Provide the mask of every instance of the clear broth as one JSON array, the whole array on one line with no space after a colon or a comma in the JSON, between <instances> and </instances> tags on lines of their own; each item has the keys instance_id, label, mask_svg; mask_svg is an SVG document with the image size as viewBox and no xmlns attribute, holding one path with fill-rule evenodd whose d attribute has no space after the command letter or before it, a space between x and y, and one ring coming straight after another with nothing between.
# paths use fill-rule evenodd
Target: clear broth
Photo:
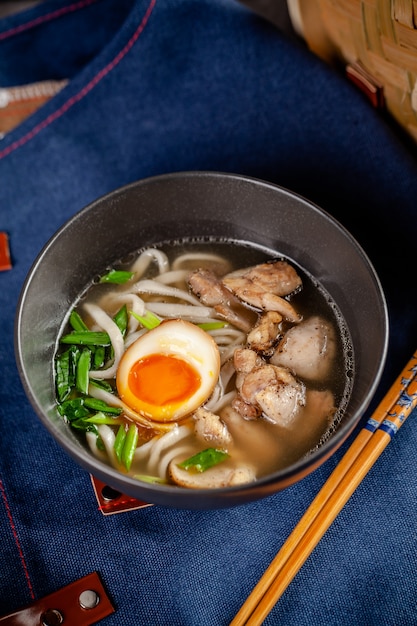
<instances>
[{"instance_id":1,"label":"clear broth","mask_svg":"<svg viewBox=\"0 0 417 626\"><path fill-rule=\"evenodd\" d=\"M226 408L221 411L220 416L226 424L233 438L230 460L225 461L225 466L246 463L255 467L258 478L276 472L290 465L319 447L329 438L338 426L350 398L354 371L353 351L348 328L338 307L324 287L292 259L275 251L244 242L227 239L222 240L208 238L162 242L151 247L164 252L171 261L183 254L199 252L220 255L230 264L232 270L249 267L273 259L282 259L287 261L295 268L302 280L303 286L300 292L291 297L290 301L304 317L318 315L330 323L336 330L337 344L337 354L331 374L326 380L314 383L305 383L307 388L320 390L327 389L333 393L337 410L330 422L326 419L317 420L314 415L301 414L300 418L295 419L290 428L281 427L265 419L249 420L238 419L234 411ZM101 301L110 292L124 290L123 286L98 283L100 277L95 277L80 298L75 307L83 317L82 307L84 303ZM102 274L111 269L129 269L144 248L104 269ZM134 463L129 473L134 476L146 476L149 472L146 460ZM154 264L143 278L153 278L157 270ZM172 453L173 446L169 445L161 454ZM194 448L202 450L201 441L195 441ZM142 443L147 441L146 434ZM64 330L68 332L68 324Z\"/></svg>"}]
</instances>

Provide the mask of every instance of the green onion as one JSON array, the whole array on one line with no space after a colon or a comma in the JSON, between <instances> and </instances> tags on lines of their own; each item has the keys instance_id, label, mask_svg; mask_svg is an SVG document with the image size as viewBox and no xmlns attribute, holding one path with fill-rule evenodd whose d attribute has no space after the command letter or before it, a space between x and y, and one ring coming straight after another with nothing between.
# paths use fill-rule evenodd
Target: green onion
<instances>
[{"instance_id":1,"label":"green onion","mask_svg":"<svg viewBox=\"0 0 417 626\"><path fill-rule=\"evenodd\" d=\"M146 311L144 316L140 316L133 311L129 311L130 314L142 324L142 326L148 330L150 330L158 326L161 322L160 318L158 318L155 314L150 311Z\"/></svg>"},{"instance_id":2,"label":"green onion","mask_svg":"<svg viewBox=\"0 0 417 626\"><path fill-rule=\"evenodd\" d=\"M96 414L86 418L83 418L84 422L89 423L96 424L117 425L121 424L120 420L116 417L112 417L101 412L97 412Z\"/></svg>"},{"instance_id":3,"label":"green onion","mask_svg":"<svg viewBox=\"0 0 417 626\"><path fill-rule=\"evenodd\" d=\"M121 461L128 471L129 470L132 462L134 453L136 449L138 438L138 429L136 424L131 424L128 430L121 454Z\"/></svg>"},{"instance_id":4,"label":"green onion","mask_svg":"<svg viewBox=\"0 0 417 626\"><path fill-rule=\"evenodd\" d=\"M78 346L72 346L66 351L56 356L55 362L56 384L57 394L59 402L62 402L68 398L75 384L77 364L80 352Z\"/></svg>"},{"instance_id":5,"label":"green onion","mask_svg":"<svg viewBox=\"0 0 417 626\"><path fill-rule=\"evenodd\" d=\"M123 336L125 336L127 328L128 320L128 316L127 309L126 305L123 305L122 307L116 314L113 318L114 323L115 322Z\"/></svg>"},{"instance_id":6,"label":"green onion","mask_svg":"<svg viewBox=\"0 0 417 626\"><path fill-rule=\"evenodd\" d=\"M94 432L94 434L98 437L99 435L98 430L96 424L92 423L88 423L86 419L84 418L79 418L79 419L71 421L71 427L84 432Z\"/></svg>"},{"instance_id":7,"label":"green onion","mask_svg":"<svg viewBox=\"0 0 417 626\"><path fill-rule=\"evenodd\" d=\"M70 352L69 350L56 357L55 367L56 375L56 384L57 394L59 402L63 402L68 397L72 390L71 377L72 372L71 367L71 359Z\"/></svg>"},{"instance_id":8,"label":"green onion","mask_svg":"<svg viewBox=\"0 0 417 626\"><path fill-rule=\"evenodd\" d=\"M102 389L110 393L114 392L113 388L107 381L98 379L90 378L90 385L92 385L97 388Z\"/></svg>"},{"instance_id":9,"label":"green onion","mask_svg":"<svg viewBox=\"0 0 417 626\"><path fill-rule=\"evenodd\" d=\"M183 469L196 472L203 472L227 459L230 456L225 451L213 448L208 448L196 454L177 465Z\"/></svg>"},{"instance_id":10,"label":"green onion","mask_svg":"<svg viewBox=\"0 0 417 626\"><path fill-rule=\"evenodd\" d=\"M70 399L65 401L61 404L58 405L58 411L62 417L66 417L70 421L75 420L73 419L83 418L91 415L91 411L86 407L84 405L84 398L78 397L79 398Z\"/></svg>"},{"instance_id":11,"label":"green onion","mask_svg":"<svg viewBox=\"0 0 417 626\"><path fill-rule=\"evenodd\" d=\"M228 325L227 322L217 321L216 322L212 322L200 323L196 324L198 327L206 331L220 329L225 327Z\"/></svg>"},{"instance_id":12,"label":"green onion","mask_svg":"<svg viewBox=\"0 0 417 626\"><path fill-rule=\"evenodd\" d=\"M60 342L66 344L73 344L91 346L110 346L110 338L108 334L104 332L84 331L75 331L61 337Z\"/></svg>"},{"instance_id":13,"label":"green onion","mask_svg":"<svg viewBox=\"0 0 417 626\"><path fill-rule=\"evenodd\" d=\"M71 375L72 386L75 386L76 380L76 374L77 370L78 362L81 352L80 348L76 345L71 345L69 349L71 361L71 366L72 370Z\"/></svg>"},{"instance_id":14,"label":"green onion","mask_svg":"<svg viewBox=\"0 0 417 626\"><path fill-rule=\"evenodd\" d=\"M77 311L73 310L70 315L69 322L74 331L84 331L88 330L88 328Z\"/></svg>"},{"instance_id":15,"label":"green onion","mask_svg":"<svg viewBox=\"0 0 417 626\"><path fill-rule=\"evenodd\" d=\"M88 394L89 378L89 373L91 361L91 353L88 348L84 348L81 353L78 360L76 375L76 387L79 392L84 394Z\"/></svg>"},{"instance_id":16,"label":"green onion","mask_svg":"<svg viewBox=\"0 0 417 626\"><path fill-rule=\"evenodd\" d=\"M112 269L106 274L101 277L99 282L102 283L123 284L129 281L134 275L134 273L127 271L120 271Z\"/></svg>"},{"instance_id":17,"label":"green onion","mask_svg":"<svg viewBox=\"0 0 417 626\"><path fill-rule=\"evenodd\" d=\"M93 355L93 367L95 370L99 369L104 365L105 359L105 354L106 350L104 346L97 346L92 349Z\"/></svg>"},{"instance_id":18,"label":"green onion","mask_svg":"<svg viewBox=\"0 0 417 626\"><path fill-rule=\"evenodd\" d=\"M104 413L118 415L122 412L121 408L111 406L102 400L90 397L86 397L84 400L84 405L90 409Z\"/></svg>"},{"instance_id":19,"label":"green onion","mask_svg":"<svg viewBox=\"0 0 417 626\"><path fill-rule=\"evenodd\" d=\"M115 440L114 445L114 449L115 455L119 463L123 462L122 461L122 453L127 434L124 426L122 423L119 427Z\"/></svg>"}]
</instances>

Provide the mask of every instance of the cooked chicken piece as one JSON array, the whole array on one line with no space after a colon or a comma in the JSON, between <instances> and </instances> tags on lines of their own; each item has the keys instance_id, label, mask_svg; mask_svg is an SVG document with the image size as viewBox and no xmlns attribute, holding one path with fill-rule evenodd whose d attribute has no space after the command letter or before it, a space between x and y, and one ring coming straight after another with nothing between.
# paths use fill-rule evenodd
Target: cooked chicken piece
<instances>
[{"instance_id":1,"label":"cooked chicken piece","mask_svg":"<svg viewBox=\"0 0 417 626\"><path fill-rule=\"evenodd\" d=\"M291 322L296 323L301 322L301 317L290 303L283 298L274 294L264 291L259 287L254 284L249 284L244 278L234 281L234 285L230 287L231 291L239 298L243 301L257 309L265 311L277 311L286 319Z\"/></svg>"},{"instance_id":2,"label":"cooked chicken piece","mask_svg":"<svg viewBox=\"0 0 417 626\"><path fill-rule=\"evenodd\" d=\"M284 427L289 426L299 408L305 404L305 387L295 379L287 369L265 364L260 367L256 367L242 378L239 393L232 407L244 417L246 416L239 409L249 412L244 403L251 405L271 421Z\"/></svg>"},{"instance_id":3,"label":"cooked chicken piece","mask_svg":"<svg viewBox=\"0 0 417 626\"><path fill-rule=\"evenodd\" d=\"M237 348L234 352L233 362L235 367L236 371L241 373L246 374L253 370L255 367L259 367L265 364L265 362L255 351L248 348Z\"/></svg>"},{"instance_id":4,"label":"cooked chicken piece","mask_svg":"<svg viewBox=\"0 0 417 626\"><path fill-rule=\"evenodd\" d=\"M229 297L229 303L222 303L214 306L217 316L221 319L226 321L246 333L250 331L257 319L257 315L252 311L243 306L237 299L231 302Z\"/></svg>"},{"instance_id":5,"label":"cooked chicken piece","mask_svg":"<svg viewBox=\"0 0 417 626\"><path fill-rule=\"evenodd\" d=\"M206 489L226 487L252 482L257 478L252 467L243 465L234 468L223 464L213 467L201 473L193 473L178 467L178 459L170 463L168 471L169 477L178 485L189 488L208 488Z\"/></svg>"},{"instance_id":6,"label":"cooked chicken piece","mask_svg":"<svg viewBox=\"0 0 417 626\"><path fill-rule=\"evenodd\" d=\"M301 318L292 305L282 297L300 289L302 285L301 279L293 267L285 261L273 261L269 263L265 263L227 274L223 279L223 284L239 298L248 304L263 311L277 311L290 322L299 322Z\"/></svg>"},{"instance_id":7,"label":"cooked chicken piece","mask_svg":"<svg viewBox=\"0 0 417 626\"><path fill-rule=\"evenodd\" d=\"M261 316L258 322L247 337L247 341L249 348L267 355L276 343L278 339L279 326L282 321L282 315L275 311L268 311Z\"/></svg>"},{"instance_id":8,"label":"cooked chicken piece","mask_svg":"<svg viewBox=\"0 0 417 626\"><path fill-rule=\"evenodd\" d=\"M285 318L292 322L299 322L301 317L290 303L282 297L300 289L302 285L301 279L291 265L284 261L275 261L262 264L226 275L222 280L223 284L242 301L258 309L266 311L277 311Z\"/></svg>"},{"instance_id":9,"label":"cooked chicken piece","mask_svg":"<svg viewBox=\"0 0 417 626\"><path fill-rule=\"evenodd\" d=\"M301 279L294 268L288 262L281 260L274 260L262 264L229 273L223 278L223 282L228 286L232 286L234 281L237 279L243 278L250 283L254 283L265 291L280 296L285 296L295 291L299 290L302 285Z\"/></svg>"},{"instance_id":10,"label":"cooked chicken piece","mask_svg":"<svg viewBox=\"0 0 417 626\"><path fill-rule=\"evenodd\" d=\"M240 391L245 379L246 375L254 369L266 364L263 358L256 353L255 351L248 348L237 348L234 352L233 362L236 373L236 380L235 382L237 390ZM243 416L248 419L253 419L259 417L261 413L261 410L253 405L247 404L239 395L234 399L233 404L234 408Z\"/></svg>"},{"instance_id":11,"label":"cooked chicken piece","mask_svg":"<svg viewBox=\"0 0 417 626\"><path fill-rule=\"evenodd\" d=\"M227 447L231 443L232 439L227 427L219 416L201 407L194 412L193 416L195 424L195 432L198 438L202 441L209 442L215 446L223 448Z\"/></svg>"},{"instance_id":12,"label":"cooked chicken piece","mask_svg":"<svg viewBox=\"0 0 417 626\"><path fill-rule=\"evenodd\" d=\"M245 402L239 394L233 399L231 406L242 417L246 420L251 420L258 419L262 414L262 408L258 405L252 404Z\"/></svg>"},{"instance_id":13,"label":"cooked chicken piece","mask_svg":"<svg viewBox=\"0 0 417 626\"><path fill-rule=\"evenodd\" d=\"M230 297L230 294L226 292L223 285L217 276L213 271L206 269L198 269L191 272L188 278L188 282L189 286L194 293L204 305L212 307L222 302Z\"/></svg>"},{"instance_id":14,"label":"cooked chicken piece","mask_svg":"<svg viewBox=\"0 0 417 626\"><path fill-rule=\"evenodd\" d=\"M296 375L307 380L317 380L325 378L329 374L334 362L336 351L336 337L334 328L329 322L318 316L313 316L288 330L278 345L270 360L272 364L289 368Z\"/></svg>"},{"instance_id":15,"label":"cooked chicken piece","mask_svg":"<svg viewBox=\"0 0 417 626\"><path fill-rule=\"evenodd\" d=\"M213 271L206 269L200 269L190 273L188 280L188 286L204 305L213 307L220 318L227 321L246 333L250 331L257 319L257 315L242 304L242 302L231 293L222 283Z\"/></svg>"},{"instance_id":16,"label":"cooked chicken piece","mask_svg":"<svg viewBox=\"0 0 417 626\"><path fill-rule=\"evenodd\" d=\"M299 407L303 405L304 401L304 397L302 388L298 389L288 384L274 384L263 389L256 395L256 401L261 408L263 413L270 421L283 427L289 426Z\"/></svg>"},{"instance_id":17,"label":"cooked chicken piece","mask_svg":"<svg viewBox=\"0 0 417 626\"><path fill-rule=\"evenodd\" d=\"M239 389L241 396L245 402L256 404L257 394L265 388L276 384L277 380L275 369L275 367L270 365L265 364L256 368L244 376L242 383Z\"/></svg>"}]
</instances>

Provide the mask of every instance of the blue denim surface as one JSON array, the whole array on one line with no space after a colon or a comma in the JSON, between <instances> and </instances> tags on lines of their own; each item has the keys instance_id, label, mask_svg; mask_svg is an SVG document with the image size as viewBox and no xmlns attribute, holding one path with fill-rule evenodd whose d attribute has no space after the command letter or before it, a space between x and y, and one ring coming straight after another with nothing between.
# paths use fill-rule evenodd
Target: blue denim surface
<instances>
[{"instance_id":1,"label":"blue denim surface","mask_svg":"<svg viewBox=\"0 0 417 626\"><path fill-rule=\"evenodd\" d=\"M74 3L58 0L0 21L0 85L8 86L50 78L70 78L68 86L0 142L0 229L9 232L14 269L0 274L0 615L17 609L94 570L99 571L117 609L106 625L221 626L229 623L342 454L342 450L302 482L262 501L223 511L183 511L156 507L105 517L98 511L88 474L70 460L38 422L22 390L13 356L13 325L17 299L26 274L41 247L68 218L98 196L139 178L170 171L193 170L228 171L251 175L281 184L313 200L340 220L365 248L379 273L387 295L391 322L391 339L387 368L376 398L380 398L417 346L416 293L413 268L417 235L417 166L415 149L338 74L234 0L108 0ZM417 624L416 575L417 539L417 432L414 412L349 502L265 622L289 626L388 626Z\"/></svg>"}]
</instances>

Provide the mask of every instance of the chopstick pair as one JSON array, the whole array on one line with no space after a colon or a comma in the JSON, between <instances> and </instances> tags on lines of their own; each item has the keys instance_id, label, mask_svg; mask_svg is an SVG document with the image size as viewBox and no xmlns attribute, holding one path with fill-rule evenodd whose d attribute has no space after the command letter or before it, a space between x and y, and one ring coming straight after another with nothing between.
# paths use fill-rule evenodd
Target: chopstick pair
<instances>
[{"instance_id":1,"label":"chopstick pair","mask_svg":"<svg viewBox=\"0 0 417 626\"><path fill-rule=\"evenodd\" d=\"M417 405L417 351L416 351L380 403L366 424L361 430L335 469L329 477L255 587L229 626L259 626L266 618L349 499L398 430Z\"/></svg>"}]
</instances>

